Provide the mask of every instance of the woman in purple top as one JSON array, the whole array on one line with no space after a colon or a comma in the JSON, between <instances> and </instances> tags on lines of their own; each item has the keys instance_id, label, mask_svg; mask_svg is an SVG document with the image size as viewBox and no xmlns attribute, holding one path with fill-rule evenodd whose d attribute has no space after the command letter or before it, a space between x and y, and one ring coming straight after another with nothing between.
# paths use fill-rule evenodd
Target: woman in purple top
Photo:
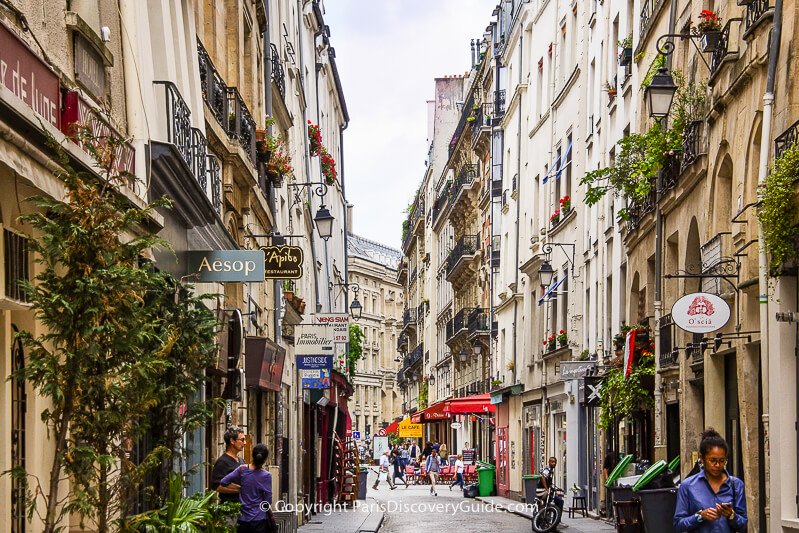
<instances>
[{"instance_id":1,"label":"woman in purple top","mask_svg":"<svg viewBox=\"0 0 799 533\"><path fill-rule=\"evenodd\" d=\"M272 500L272 474L262 468L268 456L268 450L265 444L257 444L252 450L252 464L239 466L221 480L220 485L225 486L234 483L240 486L239 499L241 503L241 509L238 521L238 533L268 533L272 532L271 521L268 515Z\"/></svg>"}]
</instances>

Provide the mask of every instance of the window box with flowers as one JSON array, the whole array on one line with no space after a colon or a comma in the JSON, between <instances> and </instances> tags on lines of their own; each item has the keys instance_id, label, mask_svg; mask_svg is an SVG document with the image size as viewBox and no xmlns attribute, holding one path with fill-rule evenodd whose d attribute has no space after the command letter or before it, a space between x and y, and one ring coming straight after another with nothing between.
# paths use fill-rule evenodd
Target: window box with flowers
<instances>
[{"instance_id":1,"label":"window box with flowers","mask_svg":"<svg viewBox=\"0 0 799 533\"><path fill-rule=\"evenodd\" d=\"M281 185L284 177L293 175L293 168L291 165L291 157L288 153L286 148L284 139L279 138L272 138L274 143L270 155L268 162L266 164L266 174L277 187Z\"/></svg>"},{"instance_id":2,"label":"window box with flowers","mask_svg":"<svg viewBox=\"0 0 799 533\"><path fill-rule=\"evenodd\" d=\"M274 125L274 119L267 115L265 119L265 129L256 129L256 157L258 162L265 164L269 162L272 153L276 147L277 143L276 138L269 135L268 132L268 128Z\"/></svg>"},{"instance_id":3,"label":"window box with flowers","mask_svg":"<svg viewBox=\"0 0 799 533\"><path fill-rule=\"evenodd\" d=\"M560 210L564 217L568 216L571 210L571 199L569 195L565 195L559 200L560 206Z\"/></svg>"},{"instance_id":4,"label":"window box with flowers","mask_svg":"<svg viewBox=\"0 0 799 533\"><path fill-rule=\"evenodd\" d=\"M322 174L324 177L327 184L332 185L336 181L337 177L336 164L334 159L323 145L320 154L321 160Z\"/></svg>"},{"instance_id":5,"label":"window box with flowers","mask_svg":"<svg viewBox=\"0 0 799 533\"><path fill-rule=\"evenodd\" d=\"M619 66L626 67L632 63L632 33L623 39L619 41L618 44L620 50L619 55Z\"/></svg>"},{"instance_id":6,"label":"window box with flowers","mask_svg":"<svg viewBox=\"0 0 799 533\"><path fill-rule=\"evenodd\" d=\"M560 347L564 347L567 346L568 342L568 338L567 334L565 330L561 329L558 333L556 337L557 342Z\"/></svg>"},{"instance_id":7,"label":"window box with flowers","mask_svg":"<svg viewBox=\"0 0 799 533\"><path fill-rule=\"evenodd\" d=\"M545 352L550 352L555 350L556 348L557 336L554 334L550 334L545 340L544 338L543 344Z\"/></svg>"},{"instance_id":8,"label":"window box with flowers","mask_svg":"<svg viewBox=\"0 0 799 533\"><path fill-rule=\"evenodd\" d=\"M699 17L700 21L695 28L694 34L700 36L701 51L708 53L713 53L717 48L722 36L721 27L722 19L713 11L705 9L701 11Z\"/></svg>"},{"instance_id":9,"label":"window box with flowers","mask_svg":"<svg viewBox=\"0 0 799 533\"><path fill-rule=\"evenodd\" d=\"M319 156L323 148L321 132L319 126L314 124L309 119L308 122L307 131L309 143L310 156Z\"/></svg>"},{"instance_id":10,"label":"window box with flowers","mask_svg":"<svg viewBox=\"0 0 799 533\"><path fill-rule=\"evenodd\" d=\"M616 98L617 92L617 88L615 84L611 86L610 82L606 82L604 88L607 93L608 96L611 101Z\"/></svg>"},{"instance_id":11,"label":"window box with flowers","mask_svg":"<svg viewBox=\"0 0 799 533\"><path fill-rule=\"evenodd\" d=\"M553 227L557 226L560 222L561 218L561 211L559 210L555 210L550 216L550 223L552 227Z\"/></svg>"}]
</instances>

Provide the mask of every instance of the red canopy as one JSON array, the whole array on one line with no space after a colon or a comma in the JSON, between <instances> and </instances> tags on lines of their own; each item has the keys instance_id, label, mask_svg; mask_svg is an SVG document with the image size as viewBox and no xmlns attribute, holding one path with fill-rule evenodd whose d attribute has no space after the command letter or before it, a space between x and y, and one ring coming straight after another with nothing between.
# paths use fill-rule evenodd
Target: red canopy
<instances>
[{"instance_id":1,"label":"red canopy","mask_svg":"<svg viewBox=\"0 0 799 533\"><path fill-rule=\"evenodd\" d=\"M386 434L393 433L397 433L398 431L398 427L401 421L395 421L385 428Z\"/></svg>"},{"instance_id":2,"label":"red canopy","mask_svg":"<svg viewBox=\"0 0 799 533\"><path fill-rule=\"evenodd\" d=\"M490 394L482 394L452 399L448 401L448 413L451 414L490 413L496 412L496 406L492 404Z\"/></svg>"},{"instance_id":3,"label":"red canopy","mask_svg":"<svg viewBox=\"0 0 799 533\"><path fill-rule=\"evenodd\" d=\"M441 420L446 420L452 418L447 410L448 405L448 401L443 401L435 404L420 412L413 414L410 420L414 423L418 423L433 422Z\"/></svg>"}]
</instances>

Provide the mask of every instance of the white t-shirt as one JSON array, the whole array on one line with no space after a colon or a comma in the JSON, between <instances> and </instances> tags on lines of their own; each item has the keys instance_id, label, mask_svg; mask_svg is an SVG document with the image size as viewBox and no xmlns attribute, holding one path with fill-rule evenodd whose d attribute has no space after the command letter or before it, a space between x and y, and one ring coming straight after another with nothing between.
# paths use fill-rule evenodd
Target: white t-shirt
<instances>
[{"instance_id":1,"label":"white t-shirt","mask_svg":"<svg viewBox=\"0 0 799 533\"><path fill-rule=\"evenodd\" d=\"M464 470L464 463L462 460L458 459L455 461L456 473L462 474Z\"/></svg>"},{"instance_id":2,"label":"white t-shirt","mask_svg":"<svg viewBox=\"0 0 799 533\"><path fill-rule=\"evenodd\" d=\"M386 455L381 455L379 464L381 469L384 468L388 469L390 465L390 461L388 456Z\"/></svg>"}]
</instances>

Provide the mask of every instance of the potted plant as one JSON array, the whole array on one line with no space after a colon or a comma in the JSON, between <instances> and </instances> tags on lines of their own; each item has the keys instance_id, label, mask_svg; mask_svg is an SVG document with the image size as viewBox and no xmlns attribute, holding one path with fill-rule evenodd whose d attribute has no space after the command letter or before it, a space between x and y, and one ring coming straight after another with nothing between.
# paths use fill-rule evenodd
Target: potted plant
<instances>
[{"instance_id":1,"label":"potted plant","mask_svg":"<svg viewBox=\"0 0 799 533\"><path fill-rule=\"evenodd\" d=\"M312 123L311 120L308 120L307 132L309 141L309 150L311 156L319 156L323 147L321 133L320 129L318 125Z\"/></svg>"},{"instance_id":2,"label":"potted plant","mask_svg":"<svg viewBox=\"0 0 799 533\"><path fill-rule=\"evenodd\" d=\"M562 213L566 216L570 212L571 208L571 200L569 195L564 195L559 201Z\"/></svg>"},{"instance_id":3,"label":"potted plant","mask_svg":"<svg viewBox=\"0 0 799 533\"><path fill-rule=\"evenodd\" d=\"M560 347L565 347L568 343L568 339L567 334L565 330L561 329L558 333L556 337L557 342Z\"/></svg>"},{"instance_id":4,"label":"potted plant","mask_svg":"<svg viewBox=\"0 0 799 533\"><path fill-rule=\"evenodd\" d=\"M696 27L696 31L700 36L701 48L703 52L714 52L717 48L722 36L721 29L721 19L714 11L708 10L702 10L699 15L700 21Z\"/></svg>"},{"instance_id":5,"label":"potted plant","mask_svg":"<svg viewBox=\"0 0 799 533\"><path fill-rule=\"evenodd\" d=\"M259 162L264 163L268 163L272 152L276 144L276 139L268 134L268 129L256 129L256 155ZM274 125L274 119L267 115L264 124L265 128L268 128Z\"/></svg>"},{"instance_id":6,"label":"potted plant","mask_svg":"<svg viewBox=\"0 0 799 533\"><path fill-rule=\"evenodd\" d=\"M284 298L288 301L293 300L294 296L294 282L291 280L283 280L283 292Z\"/></svg>"},{"instance_id":7,"label":"potted plant","mask_svg":"<svg viewBox=\"0 0 799 533\"><path fill-rule=\"evenodd\" d=\"M323 145L320 152L322 171L325 180L328 185L332 185L337 179L336 164L334 159Z\"/></svg>"},{"instance_id":8,"label":"potted plant","mask_svg":"<svg viewBox=\"0 0 799 533\"><path fill-rule=\"evenodd\" d=\"M632 34L617 42L620 50L619 57L619 65L625 67L632 63Z\"/></svg>"},{"instance_id":9,"label":"potted plant","mask_svg":"<svg viewBox=\"0 0 799 533\"><path fill-rule=\"evenodd\" d=\"M293 168L291 165L291 156L287 153L284 140L281 138L272 138L273 142L272 150L268 161L266 165L266 172L268 177L278 186L282 181L285 176L293 174Z\"/></svg>"},{"instance_id":10,"label":"potted plant","mask_svg":"<svg viewBox=\"0 0 799 533\"><path fill-rule=\"evenodd\" d=\"M556 346L556 334L552 334L543 341L543 345L545 346L546 351L551 351L555 350Z\"/></svg>"},{"instance_id":11,"label":"potted plant","mask_svg":"<svg viewBox=\"0 0 799 533\"><path fill-rule=\"evenodd\" d=\"M610 99L611 99L615 98L617 93L617 89L615 85L611 85L608 81L605 84L605 90L607 93Z\"/></svg>"},{"instance_id":12,"label":"potted plant","mask_svg":"<svg viewBox=\"0 0 799 533\"><path fill-rule=\"evenodd\" d=\"M552 226L553 226L557 225L560 221L560 214L561 214L560 210L556 210L551 214L550 218L550 222Z\"/></svg>"}]
</instances>

